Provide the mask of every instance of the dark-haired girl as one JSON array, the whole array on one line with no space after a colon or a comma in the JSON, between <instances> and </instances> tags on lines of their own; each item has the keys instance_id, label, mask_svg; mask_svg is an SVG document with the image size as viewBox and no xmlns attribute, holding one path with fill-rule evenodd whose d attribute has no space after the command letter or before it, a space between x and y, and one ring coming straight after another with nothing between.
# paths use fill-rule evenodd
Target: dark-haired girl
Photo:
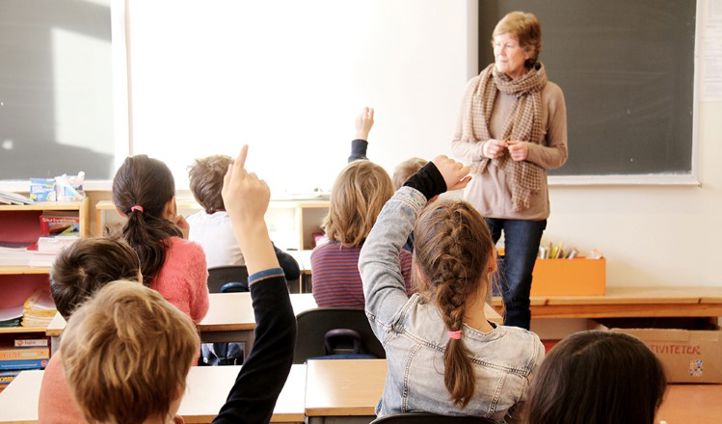
<instances>
[{"instance_id":1,"label":"dark-haired girl","mask_svg":"<svg viewBox=\"0 0 722 424\"><path fill-rule=\"evenodd\" d=\"M193 321L197 323L204 317L208 309L207 267L204 252L200 246L184 239L184 230L187 235L188 226L183 217L177 214L174 180L171 171L162 161L142 155L127 157L113 179L113 201L118 211L128 218L121 235L137 253L140 259L143 284L160 292L164 298L190 316Z\"/></svg>"}]
</instances>

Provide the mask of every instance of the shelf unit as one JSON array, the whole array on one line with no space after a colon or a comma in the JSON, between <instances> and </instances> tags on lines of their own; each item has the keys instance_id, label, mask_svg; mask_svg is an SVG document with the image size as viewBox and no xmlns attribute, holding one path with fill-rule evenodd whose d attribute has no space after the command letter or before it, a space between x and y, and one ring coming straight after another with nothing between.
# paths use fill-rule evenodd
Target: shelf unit
<instances>
[{"instance_id":1,"label":"shelf unit","mask_svg":"<svg viewBox=\"0 0 722 424\"><path fill-rule=\"evenodd\" d=\"M314 248L313 233L319 231L321 223L329 208L329 201L318 199L295 199L291 200L281 199L273 199L269 205L269 212L266 219L291 219L295 235L291 246L278 246L299 250L310 249ZM114 204L109 200L102 200L95 203L95 224L94 235L98 236L103 234L107 220L106 214L110 212L115 219L121 219L115 210ZM192 213L202 209L200 205L192 199L184 198L178 198L177 207L179 211ZM278 218L281 214L274 213L285 210L290 210L292 218L285 217Z\"/></svg>"},{"instance_id":2,"label":"shelf unit","mask_svg":"<svg viewBox=\"0 0 722 424\"><path fill-rule=\"evenodd\" d=\"M82 201L66 202L39 202L28 205L0 205L0 238L4 241L15 241L32 242L39 234L39 226L36 222L39 215L46 211L73 211L79 214L80 237L88 237L90 233L89 216L90 200L86 197ZM36 267L21 265L13 265L11 266L0 266L0 307L4 307L21 304L34 290L48 286L50 267ZM2 327L0 331L0 337L11 337L16 334L33 335L40 333L44 338L46 327Z\"/></svg>"}]
</instances>

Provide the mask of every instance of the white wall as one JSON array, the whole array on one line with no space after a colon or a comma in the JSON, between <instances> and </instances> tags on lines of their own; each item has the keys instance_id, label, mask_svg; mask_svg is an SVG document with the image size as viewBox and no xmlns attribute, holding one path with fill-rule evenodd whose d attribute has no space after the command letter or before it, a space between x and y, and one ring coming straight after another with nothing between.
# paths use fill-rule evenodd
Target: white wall
<instances>
[{"instance_id":1,"label":"white wall","mask_svg":"<svg viewBox=\"0 0 722 424\"><path fill-rule=\"evenodd\" d=\"M467 8L473 2L430 0L359 0L338 2L334 0L274 1L194 0L182 1L161 0L131 2L128 7L130 66L134 152L160 157L170 164L182 188L185 169L193 158L220 153L235 155L242 143L250 144L250 166L268 180L276 196L317 188L329 189L349 154L355 116L365 104L376 108L376 123L370 135L370 157L390 171L398 162L413 156L429 157L448 150L459 100L470 69L476 67L476 57L469 58L470 43L477 45L467 26Z\"/></svg>"},{"instance_id":2,"label":"white wall","mask_svg":"<svg viewBox=\"0 0 722 424\"><path fill-rule=\"evenodd\" d=\"M251 143L251 166L270 181L275 193L301 191L316 187L328 188L345 161L356 109L365 104L377 107L377 123L371 134L370 157L390 171L397 162L411 156L429 157L448 150L463 86L476 65L475 15L474 1L406 0L273 2L273 7L247 1L177 1L131 2L129 9L133 135L136 150L166 159L180 177L193 157L217 153L234 154L242 142ZM608 286L670 286L722 285L722 102L699 102L698 107L698 176L702 187L658 186L588 186L551 188L552 213L545 238L586 249L598 248L608 257Z\"/></svg>"}]
</instances>

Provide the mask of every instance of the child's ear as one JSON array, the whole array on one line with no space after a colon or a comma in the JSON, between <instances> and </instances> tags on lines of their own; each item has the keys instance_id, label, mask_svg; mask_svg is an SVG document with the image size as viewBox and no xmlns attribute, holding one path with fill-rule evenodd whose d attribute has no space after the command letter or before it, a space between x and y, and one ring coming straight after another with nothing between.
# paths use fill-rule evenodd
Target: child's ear
<instances>
[{"instance_id":1,"label":"child's ear","mask_svg":"<svg viewBox=\"0 0 722 424\"><path fill-rule=\"evenodd\" d=\"M164 218L171 221L171 222L175 222L175 218L177 214L176 199L174 195L164 206L163 217Z\"/></svg>"},{"instance_id":2,"label":"child's ear","mask_svg":"<svg viewBox=\"0 0 722 424\"><path fill-rule=\"evenodd\" d=\"M494 252L489 259L487 266L487 273L493 273L497 271L497 256L495 252Z\"/></svg>"}]
</instances>

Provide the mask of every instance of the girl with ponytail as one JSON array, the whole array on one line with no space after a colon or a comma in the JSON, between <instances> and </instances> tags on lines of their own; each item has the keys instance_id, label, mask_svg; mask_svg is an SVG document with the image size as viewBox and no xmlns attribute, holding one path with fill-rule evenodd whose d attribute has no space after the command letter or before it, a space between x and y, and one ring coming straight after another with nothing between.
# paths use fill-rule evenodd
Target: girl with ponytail
<instances>
[{"instance_id":1,"label":"girl with ponytail","mask_svg":"<svg viewBox=\"0 0 722 424\"><path fill-rule=\"evenodd\" d=\"M143 155L127 157L113 179L113 202L120 215L127 217L127 221L122 230L122 236L136 252L140 260L143 284L160 292L163 297L189 316L196 324L204 317L208 309L207 269L204 252L200 246L186 240L188 225L183 217L177 214L174 181L170 170L162 161Z\"/></svg>"},{"instance_id":2,"label":"girl with ponytail","mask_svg":"<svg viewBox=\"0 0 722 424\"><path fill-rule=\"evenodd\" d=\"M497 326L486 320L484 307L491 274L496 270L495 246L484 220L472 206L462 200L439 200L428 204L429 200L446 191L463 188L470 180L468 167L440 155L413 175L384 206L361 251L359 266L364 288L366 311L372 328L386 350L388 371L383 395L376 412L379 416L407 412L426 412L444 415L467 415L483 417L501 422L518 417L530 380L544 356L544 349L537 335L517 327ZM414 239L413 270L418 293L407 297L398 262L398 254L413 228Z\"/></svg>"}]
</instances>

